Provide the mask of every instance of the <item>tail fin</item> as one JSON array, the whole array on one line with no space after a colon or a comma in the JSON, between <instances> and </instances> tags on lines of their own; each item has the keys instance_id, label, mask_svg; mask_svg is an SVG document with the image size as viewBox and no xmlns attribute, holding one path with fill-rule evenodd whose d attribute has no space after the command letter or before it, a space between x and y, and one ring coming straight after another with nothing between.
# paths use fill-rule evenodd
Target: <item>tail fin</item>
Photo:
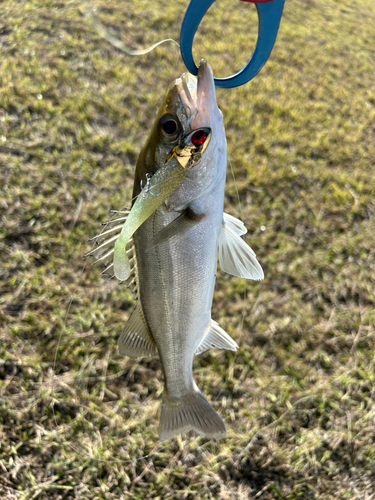
<instances>
[{"instance_id":1,"label":"tail fin","mask_svg":"<svg viewBox=\"0 0 375 500\"><path fill-rule=\"evenodd\" d=\"M169 439L181 433L192 430L204 437L217 439L226 437L226 428L224 423L221 418L214 409L208 402L196 386L195 391L180 400L174 400L165 393L163 398L159 428L159 439L162 441Z\"/></svg>"}]
</instances>

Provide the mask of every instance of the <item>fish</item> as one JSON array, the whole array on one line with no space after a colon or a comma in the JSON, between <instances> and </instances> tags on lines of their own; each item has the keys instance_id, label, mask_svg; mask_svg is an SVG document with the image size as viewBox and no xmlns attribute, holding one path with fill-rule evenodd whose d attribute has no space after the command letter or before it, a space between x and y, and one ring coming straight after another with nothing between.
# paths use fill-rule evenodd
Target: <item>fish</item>
<instances>
[{"instance_id":1,"label":"fish","mask_svg":"<svg viewBox=\"0 0 375 500\"><path fill-rule=\"evenodd\" d=\"M213 348L237 351L238 345L211 317L211 312L218 261L224 272L247 279L260 280L265 276L254 252L241 237L248 231L242 221L224 212L224 195L227 161L227 147L222 113L218 107L212 70L208 62L201 60L197 77L187 72L174 81L167 91L149 136L137 159L133 189L133 203L130 209L117 211L117 218L106 223L105 231L91 239L97 244L88 254L105 264L104 273L111 273L134 291L136 302L118 342L120 354L135 358L159 355L164 378L164 388L158 432L161 442L190 430L209 439L220 439L226 436L226 424L201 392L194 380L192 369L194 356Z\"/></svg>"}]
</instances>

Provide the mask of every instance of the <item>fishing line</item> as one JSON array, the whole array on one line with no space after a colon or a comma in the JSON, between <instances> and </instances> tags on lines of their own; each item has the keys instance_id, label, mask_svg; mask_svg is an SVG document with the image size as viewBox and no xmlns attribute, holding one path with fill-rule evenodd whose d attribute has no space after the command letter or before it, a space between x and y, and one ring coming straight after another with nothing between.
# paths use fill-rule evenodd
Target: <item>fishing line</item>
<instances>
[{"instance_id":1,"label":"fishing line","mask_svg":"<svg viewBox=\"0 0 375 500\"><path fill-rule=\"evenodd\" d=\"M140 461L146 458L156 456L164 447L158 443L149 454L143 456L132 460L129 459L125 460L119 460L101 459L90 455L90 454L80 450L69 441L64 443L72 450L80 456L102 463L131 463L135 464ZM59 378L55 374L56 369L57 355L63 334L63 330L59 334L58 343L55 352L53 367L53 377ZM64 326L66 326L67 318L77 291L78 285L77 283L73 292L65 315ZM106 376L101 378L104 382L122 375L123 370L116 374ZM54 405L51 405L52 413L56 428L57 430L59 427L55 410ZM81 273L85 270L87 263L85 260ZM69 386L74 394L75 390ZM77 402L79 405L79 396Z\"/></svg>"},{"instance_id":2,"label":"fishing line","mask_svg":"<svg viewBox=\"0 0 375 500\"><path fill-rule=\"evenodd\" d=\"M121 462L124 463L135 463L140 460L147 457L157 453L158 450L154 452L155 448L151 454L138 458L134 460L109 460L101 459L93 457L89 454L81 451L68 441L65 444L72 450L83 457L102 462L111 463ZM57 360L58 350L60 346L64 331L63 332L63 328L59 335L57 345L55 351L53 366L53 376L57 378L59 377L55 374L56 370L56 366ZM77 283L74 289L65 315L64 322L64 328L67 323L67 319L74 299L76 295L79 284ZM57 414L56 416L54 405L51 406L53 417L55 424L57 430L59 426L57 420ZM81 275L85 271L88 261L86 260L83 265L81 271ZM115 375L110 375L104 378L109 381ZM116 214L114 214L110 220L114 218ZM77 402L79 405L79 396ZM79 249L81 248L82 244L80 244ZM75 391L72 387L72 391L75 392ZM124 206L121 210L123 210ZM103 232L104 226L102 230Z\"/></svg>"},{"instance_id":3,"label":"fishing line","mask_svg":"<svg viewBox=\"0 0 375 500\"><path fill-rule=\"evenodd\" d=\"M84 16L90 23L101 37L108 41L112 45L126 54L134 56L147 54L153 50L158 46L166 42L172 42L179 47L181 46L175 40L170 38L162 40L145 49L131 49L126 45L118 38L112 34L100 20L96 14L95 15L95 10L91 3L92 2L82 2L78 7L80 11Z\"/></svg>"},{"instance_id":4,"label":"fishing line","mask_svg":"<svg viewBox=\"0 0 375 500\"><path fill-rule=\"evenodd\" d=\"M247 281L245 278L244 283L244 304L242 309L241 320L239 328L239 339L241 339L243 332L243 328L246 315L246 307L247 285ZM238 204L240 215L241 220L243 221L243 213L242 204L239 195L238 188L234 172L230 158L228 158L228 163L229 163L233 179L236 193L238 201ZM237 354L237 350L234 354L233 359L232 368L234 366Z\"/></svg>"},{"instance_id":5,"label":"fishing line","mask_svg":"<svg viewBox=\"0 0 375 500\"><path fill-rule=\"evenodd\" d=\"M241 339L243 331L244 320L246 315L245 313L246 309L245 302L246 304L247 286L247 281L245 278L244 283L244 304L242 309L241 320L239 328L239 339ZM234 183L236 193L238 201L239 210L241 219L243 222L243 215L242 204L240 199L236 180L234 172L230 158L228 156L228 161L231 171ZM230 370L233 370L236 361L237 351L232 355L234 356L230 365ZM223 388L218 394L215 399L218 400L223 391Z\"/></svg>"}]
</instances>

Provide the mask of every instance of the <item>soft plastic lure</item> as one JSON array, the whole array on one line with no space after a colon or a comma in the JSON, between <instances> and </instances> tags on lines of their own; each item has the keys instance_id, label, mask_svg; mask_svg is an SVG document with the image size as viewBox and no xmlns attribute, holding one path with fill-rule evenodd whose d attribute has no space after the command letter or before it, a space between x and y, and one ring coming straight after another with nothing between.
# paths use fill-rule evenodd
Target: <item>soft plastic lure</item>
<instances>
[{"instance_id":1,"label":"soft plastic lure","mask_svg":"<svg viewBox=\"0 0 375 500\"><path fill-rule=\"evenodd\" d=\"M145 220L147 220L168 197L172 192L176 190L188 173L179 163L173 162L169 162L162 168L157 171L149 180L147 184L142 190L134 204L123 227L120 235L115 244L114 255L114 274L120 280L124 281L129 277L131 269L129 259L126 253L126 246L129 241L135 232ZM160 190L156 196L152 191L155 187Z\"/></svg>"}]
</instances>

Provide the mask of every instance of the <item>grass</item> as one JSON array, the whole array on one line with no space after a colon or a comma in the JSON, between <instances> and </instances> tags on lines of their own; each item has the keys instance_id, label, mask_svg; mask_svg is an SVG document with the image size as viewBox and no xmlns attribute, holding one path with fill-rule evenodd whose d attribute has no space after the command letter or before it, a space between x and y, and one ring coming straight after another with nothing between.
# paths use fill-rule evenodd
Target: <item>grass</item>
<instances>
[{"instance_id":1,"label":"grass","mask_svg":"<svg viewBox=\"0 0 375 500\"><path fill-rule=\"evenodd\" d=\"M188 434L161 444L156 438L162 382L158 359L133 361L117 354L117 339L132 308L132 295L81 258L91 248L86 241L110 215L109 210L129 203L135 162L168 84L184 70L175 45L160 46L148 55L134 58L118 52L97 34L74 2L5 0L0 7L1 92L0 107L1 256L0 327L0 497L8 500L61 499L317 499L375 499L375 223L375 98L374 75L375 45L375 7L372 0L318 0L286 2L280 33L270 60L257 78L241 88L216 92L226 125L229 161L237 182L228 170L225 205L228 212L243 219L249 229L248 240L258 255L267 276L262 283L247 282L218 273L212 316L241 346L237 353L212 351L195 360L194 371L198 384L227 422L228 439L216 443ZM243 67L255 43L256 12L249 4L223 0L214 4L197 35L195 57L207 57L219 77ZM141 48L168 36L177 39L187 2L121 2L97 0L98 14L130 47Z\"/></svg>"}]
</instances>

